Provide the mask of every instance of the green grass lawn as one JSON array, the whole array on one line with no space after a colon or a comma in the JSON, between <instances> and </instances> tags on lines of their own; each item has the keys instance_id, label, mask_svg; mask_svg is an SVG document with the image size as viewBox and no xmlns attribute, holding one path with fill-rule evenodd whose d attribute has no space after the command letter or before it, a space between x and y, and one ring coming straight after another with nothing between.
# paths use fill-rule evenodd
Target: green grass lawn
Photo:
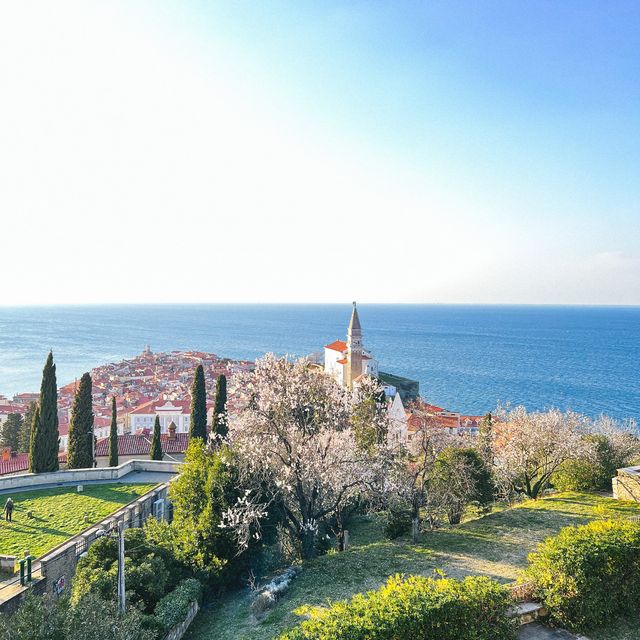
<instances>
[{"instance_id":1,"label":"green grass lawn","mask_svg":"<svg viewBox=\"0 0 640 640\"><path fill-rule=\"evenodd\" d=\"M211 603L195 621L187 637L192 640L270 639L297 623L300 618L294 611L304 605L325 605L327 601L346 598L355 593L376 588L394 573L432 575L435 569L443 570L447 576L486 575L503 582L513 581L526 562L527 555L539 542L568 525L583 524L595 518L640 515L640 504L616 501L606 496L581 493L564 493L536 501L527 501L512 508L458 525L423 534L419 543L415 545L404 539L393 541L383 539L383 523L377 518L363 518L350 528L351 549L345 553L325 555L304 564L302 572L295 578L289 591L261 623L252 618L249 608L251 597L247 589ZM638 640L639 636L620 635L619 640Z\"/></svg>"},{"instance_id":2,"label":"green grass lawn","mask_svg":"<svg viewBox=\"0 0 640 640\"><path fill-rule=\"evenodd\" d=\"M13 522L0 521L0 554L23 556L25 550L29 550L34 557L39 557L72 536L89 527L156 486L152 484L102 484L98 485L85 485L83 493L78 494L75 487L66 487L11 493L14 503ZM4 506L8 495L0 495L0 505ZM32 511L34 517L28 518L27 511ZM85 513L89 522L85 523Z\"/></svg>"}]
</instances>

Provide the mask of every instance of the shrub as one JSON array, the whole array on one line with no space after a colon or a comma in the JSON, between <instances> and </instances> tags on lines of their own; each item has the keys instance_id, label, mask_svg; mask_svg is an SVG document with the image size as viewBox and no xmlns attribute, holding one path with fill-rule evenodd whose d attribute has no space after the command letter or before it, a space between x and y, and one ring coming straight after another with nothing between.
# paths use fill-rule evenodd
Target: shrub
<instances>
[{"instance_id":1,"label":"shrub","mask_svg":"<svg viewBox=\"0 0 640 640\"><path fill-rule=\"evenodd\" d=\"M124 615L119 612L116 601L105 601L95 595L89 594L75 605L71 604L68 598L53 598L47 595L41 596L29 594L12 617L0 614L0 640L154 640L156 633L143 627L143 616L135 607L129 607Z\"/></svg>"},{"instance_id":2,"label":"shrub","mask_svg":"<svg viewBox=\"0 0 640 640\"><path fill-rule=\"evenodd\" d=\"M145 613L151 614L159 600L181 580L189 574L183 565L172 555L171 551L158 543L152 534L156 529L149 528L149 536L146 529L126 529L125 534L125 581L127 593L127 601L142 608ZM94 594L107 601L115 600L117 590L117 543L115 539L106 535L90 546L85 557L80 559L73 582L71 593L72 604L75 605L88 594Z\"/></svg>"},{"instance_id":3,"label":"shrub","mask_svg":"<svg viewBox=\"0 0 640 640\"><path fill-rule=\"evenodd\" d=\"M535 596L541 600L555 620L572 629L583 631L606 622L616 615L630 612L640 605L640 524L624 521L595 521L586 525L562 529L559 534L544 541L535 553L530 554L526 577L533 582Z\"/></svg>"},{"instance_id":4,"label":"shrub","mask_svg":"<svg viewBox=\"0 0 640 640\"><path fill-rule=\"evenodd\" d=\"M431 480L431 489L442 496L442 504L446 508L449 524L459 524L466 506L473 503L484 509L494 500L494 486L488 466L476 449L468 448L447 447L437 457Z\"/></svg>"},{"instance_id":5,"label":"shrub","mask_svg":"<svg viewBox=\"0 0 640 640\"><path fill-rule=\"evenodd\" d=\"M280 640L333 640L337 638L348 638L352 640L396 640L402 638L437 638L441 640L458 640L463 637L478 640L506 640L515 638L515 624L506 615L512 600L505 587L486 577L469 577L462 580L425 578L421 576L411 576L405 579L395 575L379 590L356 595L348 601L334 603L329 609L312 611L312 617L282 636Z\"/></svg>"},{"instance_id":6,"label":"shrub","mask_svg":"<svg viewBox=\"0 0 640 640\"><path fill-rule=\"evenodd\" d=\"M155 617L165 630L169 629L178 624L184 620L192 603L196 601L200 602L202 595L202 585L197 579L186 579L179 584L174 590L163 597L158 603L155 610Z\"/></svg>"},{"instance_id":7,"label":"shrub","mask_svg":"<svg viewBox=\"0 0 640 640\"><path fill-rule=\"evenodd\" d=\"M393 540L408 534L411 529L411 517L405 512L389 511L387 517L384 530L384 534L386 538Z\"/></svg>"},{"instance_id":8,"label":"shrub","mask_svg":"<svg viewBox=\"0 0 640 640\"><path fill-rule=\"evenodd\" d=\"M560 491L578 491L611 489L611 478L616 475L617 468L624 466L624 461L616 452L610 440L604 434L584 436L584 440L593 445L593 454L588 457L565 461L552 476L552 484Z\"/></svg>"}]
</instances>

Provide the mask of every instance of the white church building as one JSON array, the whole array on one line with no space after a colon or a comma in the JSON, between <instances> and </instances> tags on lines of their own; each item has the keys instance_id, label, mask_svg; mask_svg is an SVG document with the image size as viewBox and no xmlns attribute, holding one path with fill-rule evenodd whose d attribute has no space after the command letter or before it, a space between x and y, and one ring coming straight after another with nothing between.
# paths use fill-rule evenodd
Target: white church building
<instances>
[{"instance_id":1,"label":"white church building","mask_svg":"<svg viewBox=\"0 0 640 640\"><path fill-rule=\"evenodd\" d=\"M362 330L355 301L347 333L347 341L338 340L324 346L324 372L335 378L338 383L348 388L353 388L354 382L362 375L367 375L378 378L378 362L371 354L363 348L362 339Z\"/></svg>"},{"instance_id":2,"label":"white church building","mask_svg":"<svg viewBox=\"0 0 640 640\"><path fill-rule=\"evenodd\" d=\"M378 378L379 374L378 362L371 353L363 348L362 329L356 305L354 301L351 318L348 326L346 342L339 339L324 347L324 372L334 378L339 384L350 389L357 385L358 378L364 375ZM407 419L405 409L401 398L395 387L383 384L385 393L388 398L389 438L396 442L407 444Z\"/></svg>"}]
</instances>

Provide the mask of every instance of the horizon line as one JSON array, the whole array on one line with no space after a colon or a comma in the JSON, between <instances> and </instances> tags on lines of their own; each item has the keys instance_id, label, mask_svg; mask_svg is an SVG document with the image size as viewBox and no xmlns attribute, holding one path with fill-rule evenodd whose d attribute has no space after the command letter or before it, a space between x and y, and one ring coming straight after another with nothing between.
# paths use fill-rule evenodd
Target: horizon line
<instances>
[{"instance_id":1,"label":"horizon line","mask_svg":"<svg viewBox=\"0 0 640 640\"><path fill-rule=\"evenodd\" d=\"M82 308L105 307L146 307L211 306L351 306L354 301L309 302L273 301L269 302L259 301L181 302L157 302L74 302L52 303L17 303L9 304L0 302L0 309L33 308ZM378 306L449 306L502 307L566 307L605 308L640 308L640 303L589 303L575 302L569 303L547 302L395 302L373 301L357 301L357 305Z\"/></svg>"}]
</instances>

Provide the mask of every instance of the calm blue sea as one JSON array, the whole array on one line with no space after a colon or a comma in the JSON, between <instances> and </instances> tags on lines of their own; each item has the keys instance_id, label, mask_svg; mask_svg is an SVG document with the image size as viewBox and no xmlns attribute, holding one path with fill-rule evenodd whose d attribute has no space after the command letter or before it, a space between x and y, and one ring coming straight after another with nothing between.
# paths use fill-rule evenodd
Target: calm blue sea
<instances>
[{"instance_id":1,"label":"calm blue sea","mask_svg":"<svg viewBox=\"0 0 640 640\"><path fill-rule=\"evenodd\" d=\"M380 359L381 369L418 380L422 395L435 404L468 413L484 413L500 401L535 408L557 406L595 415L604 412L615 416L640 418L640 307L568 307L445 305L360 305L365 345ZM268 351L301 355L319 351L324 344L345 336L351 305L178 305L174 306L121 306L0 308L0 394L38 390L42 366L49 348L53 348L60 384L70 381L91 367L137 354L148 344L155 351L198 349L233 358L253 359Z\"/></svg>"}]
</instances>

